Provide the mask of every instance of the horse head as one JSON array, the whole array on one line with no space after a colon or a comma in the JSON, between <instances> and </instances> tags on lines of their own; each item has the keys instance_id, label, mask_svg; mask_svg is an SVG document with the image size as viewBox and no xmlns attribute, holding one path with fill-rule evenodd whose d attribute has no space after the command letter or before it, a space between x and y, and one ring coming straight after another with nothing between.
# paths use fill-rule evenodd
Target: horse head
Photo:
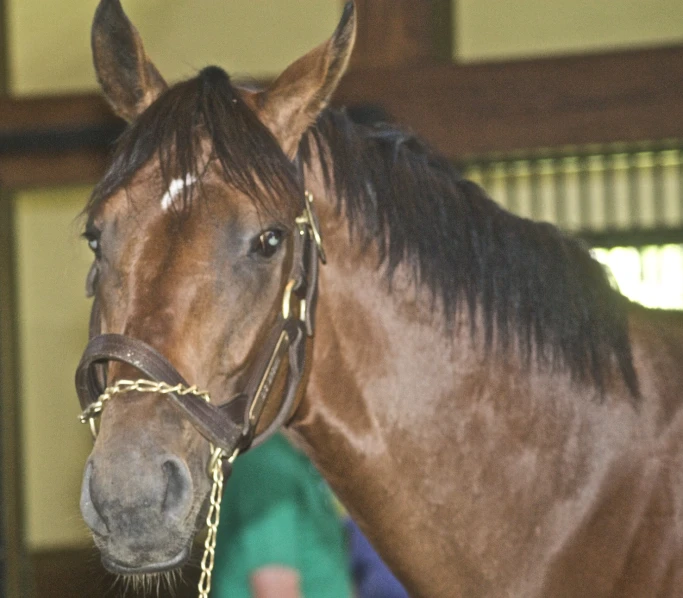
<instances>
[{"instance_id":1,"label":"horse head","mask_svg":"<svg viewBox=\"0 0 683 598\"><path fill-rule=\"evenodd\" d=\"M301 257L296 238L303 233L300 216L310 208L295 157L301 137L325 107L346 68L355 38L354 6L350 2L333 37L292 64L264 91L236 88L221 69L210 66L188 81L169 87L146 54L138 32L126 17L118 0L101 0L92 27L92 46L97 77L111 107L130 124L118 144L111 167L95 189L88 206L85 236L95 256L86 287L95 298L91 335L118 339L123 348L91 357L100 364L101 389L115 387L120 381L144 378L146 358L130 358L135 345L164 362L177 378L206 391L217 405L242 395L264 346L281 320L287 285ZM211 414L222 415L219 409L188 419L203 399L197 395L173 400L155 388L144 386L100 404L102 411L94 447L86 465L80 507L108 569L125 575L165 571L183 565L207 504L212 482L207 474L212 453L207 438L221 447L220 428L212 428ZM264 420L273 419L265 406Z\"/></svg>"}]
</instances>

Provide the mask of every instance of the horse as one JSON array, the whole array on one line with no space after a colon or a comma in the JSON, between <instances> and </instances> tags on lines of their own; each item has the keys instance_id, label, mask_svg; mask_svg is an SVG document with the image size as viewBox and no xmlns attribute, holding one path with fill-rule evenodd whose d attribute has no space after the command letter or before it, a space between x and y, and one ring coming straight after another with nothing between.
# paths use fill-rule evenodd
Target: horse
<instances>
[{"instance_id":1,"label":"horse","mask_svg":"<svg viewBox=\"0 0 683 598\"><path fill-rule=\"evenodd\" d=\"M220 67L207 67L188 80L169 86L146 54L140 37L117 0L100 0L91 30L94 62L101 89L115 112L129 123L85 209L85 237L94 254L86 291L95 298L90 341L77 377L81 402L97 436L83 478L81 509L107 568L122 575L150 575L182 567L206 511L214 473L271 429L283 428L307 453L411 596L605 597L683 596L683 328L675 318L632 304L618 292L584 245L553 227L509 214L415 135L389 123L358 123L329 103L352 53L357 18L349 2L332 37L290 65L265 89L235 85Z\"/></svg>"}]
</instances>

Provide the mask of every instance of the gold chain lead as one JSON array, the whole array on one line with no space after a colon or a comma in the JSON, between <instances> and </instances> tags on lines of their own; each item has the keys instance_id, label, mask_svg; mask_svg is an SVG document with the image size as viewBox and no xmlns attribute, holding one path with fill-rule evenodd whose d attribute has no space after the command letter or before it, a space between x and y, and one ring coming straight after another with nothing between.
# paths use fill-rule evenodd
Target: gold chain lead
<instances>
[{"instance_id":1,"label":"gold chain lead","mask_svg":"<svg viewBox=\"0 0 683 598\"><path fill-rule=\"evenodd\" d=\"M208 598L211 588L212 571L214 566L217 530L220 519L220 510L223 486L223 478L222 463L219 457L214 464L212 474L213 483L210 495L210 505L206 520L208 530L204 545L204 551L201 563L201 575L198 584L199 598Z\"/></svg>"},{"instance_id":2,"label":"gold chain lead","mask_svg":"<svg viewBox=\"0 0 683 598\"><path fill-rule=\"evenodd\" d=\"M208 530L204 545L204 551L201 563L202 571L198 585L199 598L208 598L211 588L212 573L215 560L215 550L218 528L220 520L220 512L223 489L223 480L222 459L225 453L220 449L215 449L211 461L213 462L212 475L213 484L210 495L210 505L206 520ZM232 464L240 452L237 448L227 461Z\"/></svg>"}]
</instances>

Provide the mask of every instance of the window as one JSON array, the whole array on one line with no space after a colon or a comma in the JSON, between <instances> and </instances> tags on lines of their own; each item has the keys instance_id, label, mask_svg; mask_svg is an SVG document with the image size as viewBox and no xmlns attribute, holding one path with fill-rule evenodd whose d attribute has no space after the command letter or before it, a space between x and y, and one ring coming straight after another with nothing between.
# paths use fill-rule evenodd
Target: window
<instances>
[{"instance_id":1,"label":"window","mask_svg":"<svg viewBox=\"0 0 683 598\"><path fill-rule=\"evenodd\" d=\"M537 220L549 221L577 236L584 238L593 248L593 255L609 268L616 285L625 296L646 306L683 310L683 148L673 145L657 149L605 152L595 151L574 155L484 160L470 162L461 167L468 177L482 185L495 200L514 213Z\"/></svg>"}]
</instances>

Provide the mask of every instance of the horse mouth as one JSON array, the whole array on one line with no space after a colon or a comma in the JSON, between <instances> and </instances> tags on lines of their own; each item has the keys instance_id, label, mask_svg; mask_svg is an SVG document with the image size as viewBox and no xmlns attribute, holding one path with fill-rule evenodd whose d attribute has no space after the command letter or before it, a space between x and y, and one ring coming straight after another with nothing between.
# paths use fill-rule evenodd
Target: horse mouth
<instances>
[{"instance_id":1,"label":"horse mouth","mask_svg":"<svg viewBox=\"0 0 683 598\"><path fill-rule=\"evenodd\" d=\"M140 566L131 566L122 564L102 555L102 562L105 568L112 573L126 576L143 575L167 572L181 567L186 563L190 555L190 547L186 546L176 556L166 561L158 563L148 564Z\"/></svg>"}]
</instances>

